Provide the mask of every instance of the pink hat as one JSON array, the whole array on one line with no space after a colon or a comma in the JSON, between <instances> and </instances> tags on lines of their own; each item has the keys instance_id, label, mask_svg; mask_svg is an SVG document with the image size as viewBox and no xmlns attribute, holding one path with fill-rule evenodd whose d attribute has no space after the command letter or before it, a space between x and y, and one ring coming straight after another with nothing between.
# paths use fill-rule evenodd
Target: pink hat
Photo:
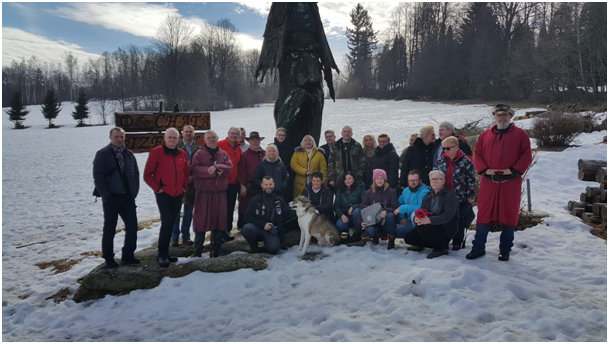
<instances>
[{"instance_id":1,"label":"pink hat","mask_svg":"<svg viewBox=\"0 0 609 344\"><path fill-rule=\"evenodd\" d=\"M385 181L387 180L387 176L385 171L382 169L374 169L373 172L373 181L376 180L377 177L382 177L386 180Z\"/></svg>"}]
</instances>

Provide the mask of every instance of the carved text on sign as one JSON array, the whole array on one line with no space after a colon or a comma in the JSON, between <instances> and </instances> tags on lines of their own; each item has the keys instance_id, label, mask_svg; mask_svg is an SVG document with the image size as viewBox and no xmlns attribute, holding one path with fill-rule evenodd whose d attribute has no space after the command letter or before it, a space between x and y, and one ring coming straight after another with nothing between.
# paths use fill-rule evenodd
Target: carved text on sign
<instances>
[{"instance_id":1,"label":"carved text on sign","mask_svg":"<svg viewBox=\"0 0 609 344\"><path fill-rule=\"evenodd\" d=\"M120 127L129 132L162 131L172 127L182 131L183 126L188 125L193 126L195 130L206 130L210 129L210 116L209 112L193 113L159 113L132 112L128 113L115 113L115 124Z\"/></svg>"},{"instance_id":2,"label":"carved text on sign","mask_svg":"<svg viewBox=\"0 0 609 344\"><path fill-rule=\"evenodd\" d=\"M125 146L129 149L135 153L146 152L150 151L151 149L164 143L163 138L164 134L154 133L150 133L148 134L127 134L125 140ZM203 134L195 134L195 139L200 145L204 144L203 138Z\"/></svg>"}]
</instances>

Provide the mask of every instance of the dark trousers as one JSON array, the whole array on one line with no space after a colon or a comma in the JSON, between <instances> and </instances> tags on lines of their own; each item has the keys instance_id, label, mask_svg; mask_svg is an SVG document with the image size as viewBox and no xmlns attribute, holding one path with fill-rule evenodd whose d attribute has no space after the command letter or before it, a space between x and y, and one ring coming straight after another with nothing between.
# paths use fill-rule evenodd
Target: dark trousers
<instances>
[{"instance_id":1,"label":"dark trousers","mask_svg":"<svg viewBox=\"0 0 609 344\"><path fill-rule=\"evenodd\" d=\"M448 244L450 239L446 235L443 226L422 225L424 226L419 226L404 235L404 241L408 244L420 247L426 247L431 248L434 250L444 250L448 249Z\"/></svg>"},{"instance_id":2,"label":"dark trousers","mask_svg":"<svg viewBox=\"0 0 609 344\"><path fill-rule=\"evenodd\" d=\"M119 215L125 224L126 230L123 248L122 249L122 258L132 257L136 248L138 222L137 221L135 199L128 195L113 195L109 200L103 201L104 221L102 240L102 257L107 261L114 258L113 245L113 241L116 231L118 217Z\"/></svg>"},{"instance_id":3,"label":"dark trousers","mask_svg":"<svg viewBox=\"0 0 609 344\"><path fill-rule=\"evenodd\" d=\"M263 228L259 228L252 223L246 223L242 229L242 234L252 249L256 250L258 246L258 241L264 241L264 246L268 253L275 254L279 251L280 247L280 239L278 235L274 235L267 231L266 232Z\"/></svg>"},{"instance_id":4,"label":"dark trousers","mask_svg":"<svg viewBox=\"0 0 609 344\"><path fill-rule=\"evenodd\" d=\"M459 246L464 247L464 241L465 233L467 229L471 224L475 216L473 212L472 207L468 201L459 204L459 228L452 240L453 246Z\"/></svg>"},{"instance_id":5,"label":"dark trousers","mask_svg":"<svg viewBox=\"0 0 609 344\"><path fill-rule=\"evenodd\" d=\"M161 220L161 227L159 232L158 245L158 258L168 258L169 254L169 245L173 227L176 218L179 214L182 203L182 195L176 196L171 196L164 193L159 194L155 194L157 205L159 209Z\"/></svg>"},{"instance_id":6,"label":"dark trousers","mask_svg":"<svg viewBox=\"0 0 609 344\"><path fill-rule=\"evenodd\" d=\"M472 243L472 251L485 252L485 245L487 238L489 232L491 228L491 224L477 224L476 231L474 239ZM510 252L513 245L515 226L502 225L502 229L500 237L500 242L499 246L500 252Z\"/></svg>"},{"instance_id":7,"label":"dark trousers","mask_svg":"<svg viewBox=\"0 0 609 344\"><path fill-rule=\"evenodd\" d=\"M226 192L227 196L227 220L226 233L229 233L233 227L233 217L235 205L238 196L240 191L240 184L236 183L237 184L229 184Z\"/></svg>"}]
</instances>

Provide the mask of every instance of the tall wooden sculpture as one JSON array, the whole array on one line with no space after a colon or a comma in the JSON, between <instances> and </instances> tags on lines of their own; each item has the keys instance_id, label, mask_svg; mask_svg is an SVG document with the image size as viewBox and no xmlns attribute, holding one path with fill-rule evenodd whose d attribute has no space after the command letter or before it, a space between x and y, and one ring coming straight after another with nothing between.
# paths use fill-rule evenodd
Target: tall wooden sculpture
<instances>
[{"instance_id":1,"label":"tall wooden sculpture","mask_svg":"<svg viewBox=\"0 0 609 344\"><path fill-rule=\"evenodd\" d=\"M279 74L279 91L278 98L275 104L274 115L276 127L283 127L287 129L287 143L293 148L299 145L304 135L309 134L313 136L318 144L321 130L322 116L324 101L323 83L321 75L322 71L332 99L336 99L332 79L332 69L338 70L329 47L316 3L272 3L264 34L264 40L256 72L256 79L262 83L267 70L277 69Z\"/></svg>"}]
</instances>

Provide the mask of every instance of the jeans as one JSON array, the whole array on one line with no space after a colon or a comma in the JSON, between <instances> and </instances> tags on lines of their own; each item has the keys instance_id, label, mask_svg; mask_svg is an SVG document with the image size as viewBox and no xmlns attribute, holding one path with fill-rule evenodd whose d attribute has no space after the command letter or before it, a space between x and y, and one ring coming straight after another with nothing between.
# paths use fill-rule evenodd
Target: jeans
<instances>
[{"instance_id":1,"label":"jeans","mask_svg":"<svg viewBox=\"0 0 609 344\"><path fill-rule=\"evenodd\" d=\"M135 199L128 195L114 195L109 199L103 202L104 220L102 240L102 257L107 261L114 258L113 246L113 242L116 231L118 217L119 215L125 224L126 230L123 248L122 249L122 258L132 257L136 248L138 222L137 221Z\"/></svg>"},{"instance_id":2,"label":"jeans","mask_svg":"<svg viewBox=\"0 0 609 344\"><path fill-rule=\"evenodd\" d=\"M227 202L227 222L226 233L229 234L233 227L233 217L235 205L238 196L240 191L240 184L236 183L237 184L228 184L228 187L226 191L227 197L226 196Z\"/></svg>"},{"instance_id":3,"label":"jeans","mask_svg":"<svg viewBox=\"0 0 609 344\"><path fill-rule=\"evenodd\" d=\"M365 228L366 234L369 238L374 238L378 237L380 233L384 233L395 236L396 234L396 222L393 213L388 212L383 225L377 224L372 226L368 226ZM361 227L361 218L359 224Z\"/></svg>"},{"instance_id":4,"label":"jeans","mask_svg":"<svg viewBox=\"0 0 609 344\"><path fill-rule=\"evenodd\" d=\"M182 220L181 230L183 242L190 239L190 228L192 219L194 204L184 204L184 210ZM180 217L179 212L173 225L171 240L178 240L180 233Z\"/></svg>"},{"instance_id":5,"label":"jeans","mask_svg":"<svg viewBox=\"0 0 609 344\"><path fill-rule=\"evenodd\" d=\"M492 225L488 224L480 225L480 224L476 226L476 231L474 239L472 243L472 251L485 252L485 244L487 239L488 233ZM515 227L513 226L502 225L502 231L500 237L500 242L499 246L500 252L505 252L509 253L513 244L514 235Z\"/></svg>"},{"instance_id":6,"label":"jeans","mask_svg":"<svg viewBox=\"0 0 609 344\"><path fill-rule=\"evenodd\" d=\"M360 216L360 208L356 208L352 211L352 215L346 215L349 219L348 223L343 223L341 216L339 216L337 221L336 222L336 226L338 230L339 234L343 232L344 232L348 233L350 227L354 228L354 232L356 232L356 233L361 231L361 224L356 221Z\"/></svg>"},{"instance_id":7,"label":"jeans","mask_svg":"<svg viewBox=\"0 0 609 344\"><path fill-rule=\"evenodd\" d=\"M246 223L242 228L242 234L248 243L252 250L257 250L258 246L258 241L264 241L264 246L268 253L275 254L279 251L280 247L280 239L278 235L273 235L267 231L263 229L258 227L252 223Z\"/></svg>"},{"instance_id":8,"label":"jeans","mask_svg":"<svg viewBox=\"0 0 609 344\"><path fill-rule=\"evenodd\" d=\"M413 230L416 226L415 224L408 220L407 224L398 224L396 228L396 237L399 238L404 238L406 234Z\"/></svg>"},{"instance_id":9,"label":"jeans","mask_svg":"<svg viewBox=\"0 0 609 344\"><path fill-rule=\"evenodd\" d=\"M159 232L158 245L158 258L168 258L169 254L169 245L173 227L176 218L179 214L182 202L182 195L176 196L171 196L164 193L159 194L155 194L157 205L159 209L161 220L161 227Z\"/></svg>"}]
</instances>

